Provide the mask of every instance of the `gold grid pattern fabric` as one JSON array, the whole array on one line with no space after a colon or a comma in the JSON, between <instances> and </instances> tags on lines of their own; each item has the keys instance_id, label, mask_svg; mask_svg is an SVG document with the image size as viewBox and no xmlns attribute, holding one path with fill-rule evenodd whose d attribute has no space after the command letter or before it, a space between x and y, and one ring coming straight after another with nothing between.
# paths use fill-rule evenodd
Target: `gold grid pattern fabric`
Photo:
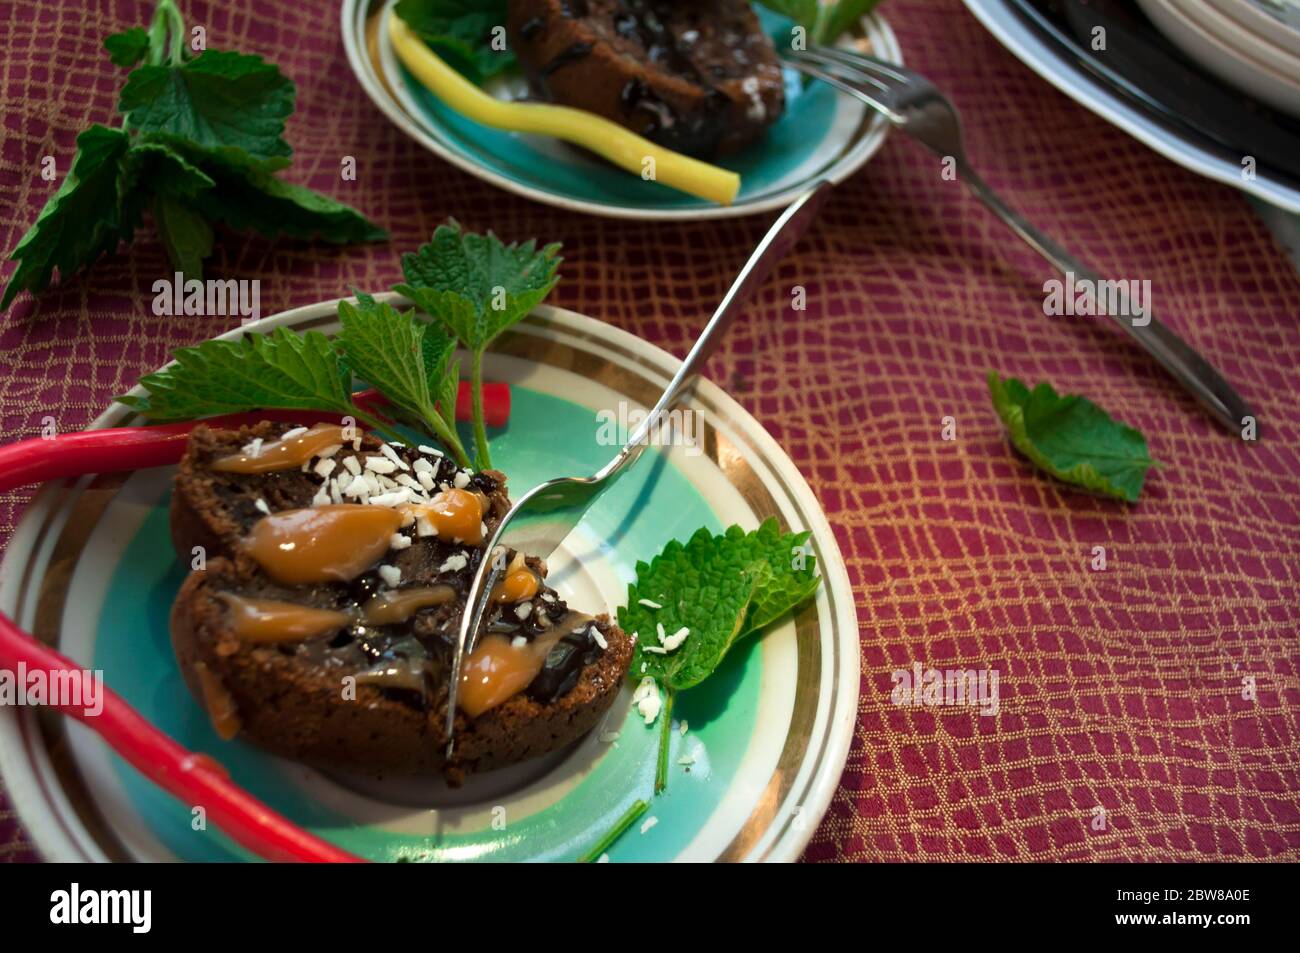
<instances>
[{"instance_id":1,"label":"gold grid pattern fabric","mask_svg":"<svg viewBox=\"0 0 1300 953\"><path fill-rule=\"evenodd\" d=\"M1129 341L1094 319L1044 317L1043 282L1054 275L920 150L896 135L863 171L837 189L828 209L736 325L709 369L774 435L806 476L832 522L856 592L863 668L858 727L840 787L806 854L808 860L1087 859L1251 860L1300 858L1300 454L1300 279L1240 194L1179 169L1058 93L1001 48L955 0L887 0L882 9L898 32L907 62L944 88L962 111L972 163L1018 209L1108 276L1151 280L1156 312L1232 379L1259 412L1261 440L1250 445L1223 433ZM287 132L296 156L287 176L354 204L392 232L389 245L345 248L220 236L210 274L261 279L264 314L362 289L383 289L399 277L398 253L423 241L447 216L506 237L564 241L564 280L552 299L682 354L771 218L661 224L607 220L564 212L499 192L428 154L385 121L353 79L340 44L337 3L184 2L187 19L206 26L211 46L264 54L298 82L298 107ZM229 329L229 319L154 317L149 288L169 267L147 228L131 248L0 317L0 440L34 436L48 414L64 431L82 426L174 349ZM0 5L0 244L11 249L55 186L38 176L43 155L67 170L76 133L92 121L110 122L121 74L99 47L104 34L147 21L151 5L127 0L49 3ZM983 383L989 368L1085 395L1146 434L1159 468L1135 506L1083 497L1035 473L1009 449ZM891 704L894 670L997 668L1000 714ZM0 859L29 859L32 848L0 799ZM0 545L8 538L30 494L0 495ZM356 182L339 180L344 155L358 159ZM807 289L807 311L791 310L793 287ZM1106 548L1107 570L1090 569L1094 546ZM943 418L953 417L957 439L942 439Z\"/></svg>"}]
</instances>

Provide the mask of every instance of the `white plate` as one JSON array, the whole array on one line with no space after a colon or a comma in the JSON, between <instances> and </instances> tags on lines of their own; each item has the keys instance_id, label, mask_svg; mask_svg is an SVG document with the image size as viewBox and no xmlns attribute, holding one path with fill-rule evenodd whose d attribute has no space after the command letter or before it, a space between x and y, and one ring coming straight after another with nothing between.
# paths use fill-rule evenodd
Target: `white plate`
<instances>
[{"instance_id":1,"label":"white plate","mask_svg":"<svg viewBox=\"0 0 1300 953\"><path fill-rule=\"evenodd\" d=\"M15 531L0 567L0 610L80 664L104 670L105 682L181 745L216 756L240 785L300 825L369 859L573 860L652 786L658 730L629 715L627 690L604 724L622 733L612 746L594 732L569 751L473 778L461 790L387 782L363 786L273 758L240 741L220 742L177 676L167 633L167 611L182 573L167 534L168 467L130 474L50 482L37 494ZM795 530L808 529L823 583L815 599L731 661L730 671L681 696L674 714L690 720L690 732L674 733L673 746L697 758L690 772L675 768L666 793L653 799L655 831L623 838L610 850L613 860L797 860L830 802L855 732L859 686L859 631L851 584L832 531L799 471L756 420L715 385L702 380L688 405L703 418L702 454L677 446L655 454L597 504L577 530L582 558L553 560L550 580L564 597L596 610L621 604L638 559L650 558L670 538L686 538L700 525L753 527L770 515ZM39 851L49 860L236 860L248 857L215 830L192 829L190 810L141 778L83 725L26 707L0 706L0 766L13 803ZM631 410L649 404L681 365L676 358L620 329L568 311L541 306L493 345L484 373L515 388L511 423L494 437L495 461L525 488L562 470L599 465L611 452L599 444L596 412L625 402ZM337 330L336 302L323 302L264 319L247 329ZM139 423L126 407L114 404L90 429ZM510 818L503 830L495 821L498 809Z\"/></svg>"},{"instance_id":2,"label":"white plate","mask_svg":"<svg viewBox=\"0 0 1300 953\"><path fill-rule=\"evenodd\" d=\"M1300 57L1300 30L1271 15L1250 0L1203 0L1204 4L1227 16L1266 42L1283 48ZM1300 24L1300 12L1296 12L1295 19Z\"/></svg>"},{"instance_id":3,"label":"white plate","mask_svg":"<svg viewBox=\"0 0 1300 953\"><path fill-rule=\"evenodd\" d=\"M1025 23L1006 0L964 0L965 4L981 23L1009 50L1043 78L1068 96L1172 161L1189 170L1252 195L1292 213L1300 213L1300 188L1274 178L1262 171L1252 179L1243 179L1239 157L1228 157L1225 150L1213 150L1156 121L1121 95L1090 75L1064 52L1036 33L1032 27Z\"/></svg>"},{"instance_id":4,"label":"white plate","mask_svg":"<svg viewBox=\"0 0 1300 953\"><path fill-rule=\"evenodd\" d=\"M644 220L699 220L737 217L784 208L818 178L838 183L861 168L881 148L890 128L882 117L874 116L856 100L828 89L804 91L796 74L787 70L787 113L765 139L719 163L742 173L741 191L733 205L720 206L658 186L632 181L621 172L611 181L612 168L557 141L485 129L452 114L405 78L383 29L368 38L367 27L389 14L394 0L343 0L341 18L343 41L352 70L373 102L392 122L436 156L499 188L560 208L608 217ZM862 20L861 37L850 40L887 61L902 63L901 50L887 22L875 12ZM492 94L513 99L517 90L506 82L488 86ZM799 103L811 104L807 113L797 111ZM762 13L771 21L776 14Z\"/></svg>"},{"instance_id":5,"label":"white plate","mask_svg":"<svg viewBox=\"0 0 1300 953\"><path fill-rule=\"evenodd\" d=\"M1176 46L1197 63L1223 80L1278 109L1292 115L1300 116L1300 59L1280 48L1267 44L1199 0L1138 0L1138 4L1159 30Z\"/></svg>"}]
</instances>

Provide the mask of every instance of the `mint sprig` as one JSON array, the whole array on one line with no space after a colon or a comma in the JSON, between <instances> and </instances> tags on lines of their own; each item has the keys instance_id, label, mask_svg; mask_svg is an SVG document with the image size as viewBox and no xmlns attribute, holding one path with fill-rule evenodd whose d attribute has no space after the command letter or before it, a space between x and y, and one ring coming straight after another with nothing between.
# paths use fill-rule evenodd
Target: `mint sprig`
<instances>
[{"instance_id":1,"label":"mint sprig","mask_svg":"<svg viewBox=\"0 0 1300 953\"><path fill-rule=\"evenodd\" d=\"M128 127L144 135L172 137L200 150L235 149L257 159L287 158L293 152L282 136L287 118L294 111L295 85L273 64L266 63L260 56L208 49L192 60L140 66L129 74L119 97L118 110L125 115Z\"/></svg>"},{"instance_id":2,"label":"mint sprig","mask_svg":"<svg viewBox=\"0 0 1300 953\"><path fill-rule=\"evenodd\" d=\"M807 550L808 533L782 533L775 518L770 518L749 534L734 525L717 537L703 527L684 544L673 539L650 563L638 562L636 582L629 586L627 604L618 610L619 627L637 636L629 675L635 682L650 676L665 689L660 725L654 792L658 796L666 787L674 702L677 692L699 684L711 675L738 641L767 627L813 596L820 582L813 556ZM588 862L601 856L647 808L640 800L579 862ZM684 627L690 631L685 640L670 650L658 635L661 627L669 641Z\"/></svg>"},{"instance_id":3,"label":"mint sprig","mask_svg":"<svg viewBox=\"0 0 1300 953\"><path fill-rule=\"evenodd\" d=\"M987 379L992 401L1014 447L1039 468L1064 482L1101 495L1137 502L1148 470L1155 465L1149 454L1146 439L1139 431L1111 418L1104 410L1080 395L1060 396L1049 383L1039 383L1032 391L1018 378L1001 378L997 371L989 371Z\"/></svg>"},{"instance_id":4,"label":"mint sprig","mask_svg":"<svg viewBox=\"0 0 1300 953\"><path fill-rule=\"evenodd\" d=\"M116 400L159 422L197 419L210 416L268 409L318 410L341 415L349 415L374 430L398 437L385 422L352 403L351 373L331 340L315 330L302 335L281 327L266 335L251 333L236 341L214 340L174 351L174 364L140 379L147 396L120 396Z\"/></svg>"},{"instance_id":5,"label":"mint sprig","mask_svg":"<svg viewBox=\"0 0 1300 953\"><path fill-rule=\"evenodd\" d=\"M506 245L490 231L485 235L462 231L455 219L437 228L430 242L403 256L402 265L406 281L393 287L438 321L470 352L475 426L475 462L479 468L491 467L482 399L482 355L497 336L522 319L546 297L558 282L559 243L537 248L535 241Z\"/></svg>"},{"instance_id":6,"label":"mint sprig","mask_svg":"<svg viewBox=\"0 0 1300 953\"><path fill-rule=\"evenodd\" d=\"M129 216L120 199L117 187L122 160L131 145L125 132L95 124L77 137L77 152L70 171L56 194L48 201L36 223L22 238L10 256L19 262L0 301L0 311L7 307L19 290L43 291L48 286L54 269L58 268L61 274L69 274L115 248L121 240L129 240L132 230L124 223Z\"/></svg>"},{"instance_id":7,"label":"mint sprig","mask_svg":"<svg viewBox=\"0 0 1300 953\"><path fill-rule=\"evenodd\" d=\"M768 627L813 595L819 584L814 558L805 550L809 533L782 533L774 517L747 534L736 525L716 536L701 528L684 544L673 540L650 563L638 562L636 583L629 586L627 604L618 610L619 627L638 635L630 675L635 681L651 675L665 691L655 789L657 793L665 788L672 705L677 692L697 686L713 674L730 651L745 638ZM678 647L666 650L658 635L661 627L669 639L684 627L690 632Z\"/></svg>"},{"instance_id":8,"label":"mint sprig","mask_svg":"<svg viewBox=\"0 0 1300 953\"><path fill-rule=\"evenodd\" d=\"M285 121L294 109L295 85L273 65L256 56L210 49L192 57L186 45L187 29L175 0L160 0L147 30L139 27L108 36L103 43L115 65L131 68L120 95L121 129L94 125L77 137L78 150L63 184L10 254L19 263L0 298L0 310L6 309L20 291L43 292L57 271L64 280L131 239L146 209L152 209L170 264L190 278L202 278L202 263L213 247L213 222L223 222L236 229L345 242L380 240L386 234L353 209L306 188L276 179L274 172L288 165L291 150L283 136ZM183 184L175 176L181 162L197 174Z\"/></svg>"},{"instance_id":9,"label":"mint sprig","mask_svg":"<svg viewBox=\"0 0 1300 953\"><path fill-rule=\"evenodd\" d=\"M456 343L436 325L416 320L411 313L398 311L389 304L376 302L370 295L358 295L357 305L342 301L339 306L341 329L338 340L348 364L363 378L375 384L393 404L413 416L452 451L463 467L471 463L455 431L455 396L458 385L459 362L451 360Z\"/></svg>"}]
</instances>

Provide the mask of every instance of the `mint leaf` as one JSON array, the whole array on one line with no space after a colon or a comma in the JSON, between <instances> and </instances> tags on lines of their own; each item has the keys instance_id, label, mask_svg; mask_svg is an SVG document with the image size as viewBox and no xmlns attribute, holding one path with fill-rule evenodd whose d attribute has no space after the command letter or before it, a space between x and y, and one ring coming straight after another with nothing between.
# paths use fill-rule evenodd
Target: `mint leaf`
<instances>
[{"instance_id":1,"label":"mint leaf","mask_svg":"<svg viewBox=\"0 0 1300 953\"><path fill-rule=\"evenodd\" d=\"M123 160L120 187L123 196L139 191L156 191L179 197L193 197L215 185L214 180L176 149L164 142L154 141L137 141L132 143Z\"/></svg>"},{"instance_id":2,"label":"mint leaf","mask_svg":"<svg viewBox=\"0 0 1300 953\"><path fill-rule=\"evenodd\" d=\"M820 583L820 577L816 574L815 559L805 547L811 532L783 535L775 518L769 518L755 531L745 534L736 525L726 531L727 545L748 552L743 558L750 562L764 561L769 571L758 576L755 594L740 637L762 630L814 594Z\"/></svg>"},{"instance_id":3,"label":"mint leaf","mask_svg":"<svg viewBox=\"0 0 1300 953\"><path fill-rule=\"evenodd\" d=\"M285 121L294 109L295 85L273 64L266 63L260 56L208 49L194 60L181 64L140 66L129 74L119 100L119 111L125 114L130 127L143 133L177 137L202 149L236 148L254 157L266 159L289 156L292 150L282 137Z\"/></svg>"},{"instance_id":4,"label":"mint leaf","mask_svg":"<svg viewBox=\"0 0 1300 953\"><path fill-rule=\"evenodd\" d=\"M109 52L111 61L117 66L132 67L145 57L149 47L149 37L147 31L140 27L134 27L125 31L107 36L104 41L104 47Z\"/></svg>"},{"instance_id":5,"label":"mint leaf","mask_svg":"<svg viewBox=\"0 0 1300 953\"><path fill-rule=\"evenodd\" d=\"M121 217L124 234L128 237L141 224L143 211L152 201L156 207L159 197L166 196L186 204L201 192L214 186L213 180L171 147L162 143L136 141L122 159L118 185L121 198ZM201 269L189 276L201 277ZM163 239L167 245L167 238L164 234Z\"/></svg>"},{"instance_id":6,"label":"mint leaf","mask_svg":"<svg viewBox=\"0 0 1300 953\"><path fill-rule=\"evenodd\" d=\"M809 557L795 560L809 534L782 534L774 517L749 534L734 526L718 537L701 528L685 545L673 540L651 563L637 563L637 582L629 587L627 605L617 611L621 628L639 635L630 674L635 680L649 674L670 691L688 689L707 679L739 640L766 627L812 595L819 582ZM657 631L661 624L669 637L685 626L690 633L678 648L665 654L646 650L660 647ZM662 606L659 610L640 604L642 598Z\"/></svg>"},{"instance_id":7,"label":"mint leaf","mask_svg":"<svg viewBox=\"0 0 1300 953\"><path fill-rule=\"evenodd\" d=\"M169 194L160 193L153 202L153 214L155 223L172 267L189 278L202 279L203 261L211 252L214 238L211 226L207 220L187 203Z\"/></svg>"},{"instance_id":8,"label":"mint leaf","mask_svg":"<svg viewBox=\"0 0 1300 953\"><path fill-rule=\"evenodd\" d=\"M418 418L452 450L463 466L470 462L455 432L453 404L451 426L436 405L443 396L444 380L455 345L438 327L416 320L411 313L401 313L387 303L379 303L367 295L359 295L355 305L345 301L339 303L341 330L338 339L350 366L363 378L382 391L390 401Z\"/></svg>"},{"instance_id":9,"label":"mint leaf","mask_svg":"<svg viewBox=\"0 0 1300 953\"><path fill-rule=\"evenodd\" d=\"M119 110L127 116L120 130L95 125L78 137L78 153L66 180L10 255L19 262L0 300L0 310L6 309L20 290L44 291L56 269L64 279L132 236L150 206L155 210L161 239L173 264L195 278L212 246L212 222L219 221L265 234L324 239L338 244L385 239L386 233L352 208L306 188L277 180L272 173L287 166L291 150L281 135L294 105L294 84L275 67L256 56L210 50L188 60L185 22L174 0L158 0L148 29L135 28L107 37L104 43L114 63L132 67L119 97Z\"/></svg>"},{"instance_id":10,"label":"mint leaf","mask_svg":"<svg viewBox=\"0 0 1300 953\"><path fill-rule=\"evenodd\" d=\"M479 83L512 67L517 60L510 50L493 50L490 45L492 31L496 26L504 27L507 19L507 0L400 0L395 7L395 14L407 23L431 48L470 80Z\"/></svg>"},{"instance_id":11,"label":"mint leaf","mask_svg":"<svg viewBox=\"0 0 1300 953\"><path fill-rule=\"evenodd\" d=\"M630 674L634 681L650 677L666 689L655 778L655 793L664 790L667 780L672 710L675 692L696 686L709 677L739 640L766 627L811 596L820 582L803 547L809 534L782 534L774 517L749 534L734 525L718 537L703 529L698 530L685 545L673 540L650 563L638 562L636 582L629 587L627 605L618 610L619 625L637 636ZM688 632L680 641L683 627Z\"/></svg>"},{"instance_id":12,"label":"mint leaf","mask_svg":"<svg viewBox=\"0 0 1300 953\"><path fill-rule=\"evenodd\" d=\"M129 144L127 133L94 124L77 137L77 152L70 170L59 190L45 205L36 221L15 247L10 257L21 262L12 275L0 300L0 310L6 308L21 289L39 293L48 287L55 267L64 279L92 264L102 253L114 251L120 240L130 238L130 229L124 226L118 184L120 164Z\"/></svg>"},{"instance_id":13,"label":"mint leaf","mask_svg":"<svg viewBox=\"0 0 1300 953\"><path fill-rule=\"evenodd\" d=\"M456 410L460 379L460 359L447 359L442 376L435 389L438 409L449 431L456 432ZM445 349L448 357L455 352L455 341L450 339Z\"/></svg>"},{"instance_id":14,"label":"mint leaf","mask_svg":"<svg viewBox=\"0 0 1300 953\"><path fill-rule=\"evenodd\" d=\"M351 377L328 338L316 331L298 335L279 327L269 335L249 334L237 341L207 341L195 347L177 349L174 354L175 363L139 380L148 393L145 397L122 396L117 400L158 421L188 420L214 415L272 408L320 410L359 416L350 398Z\"/></svg>"},{"instance_id":15,"label":"mint leaf","mask_svg":"<svg viewBox=\"0 0 1300 953\"><path fill-rule=\"evenodd\" d=\"M995 371L990 371L987 378L993 405L1007 428L1011 443L1035 465L1062 481L1101 494L1137 503L1147 471L1154 463L1149 455L1146 440L1140 432L1111 418L1105 411L1080 395L1059 396L1049 383L1040 383L1031 391L1017 378L1002 379Z\"/></svg>"},{"instance_id":16,"label":"mint leaf","mask_svg":"<svg viewBox=\"0 0 1300 953\"><path fill-rule=\"evenodd\" d=\"M220 154L211 154L197 163L213 180L216 188L197 197L198 209L211 220L220 221L237 230L253 230L267 236L285 235L303 239L315 238L337 244L385 240L387 232L373 224L355 209L308 188L278 179L263 167L235 162Z\"/></svg>"},{"instance_id":17,"label":"mint leaf","mask_svg":"<svg viewBox=\"0 0 1300 953\"><path fill-rule=\"evenodd\" d=\"M440 321L471 351L483 351L496 336L523 318L547 296L558 281L559 243L551 244L537 250L535 241L506 245L490 231L486 236L464 231L454 220L437 228L430 242L401 258L406 282L394 287Z\"/></svg>"},{"instance_id":18,"label":"mint leaf","mask_svg":"<svg viewBox=\"0 0 1300 953\"><path fill-rule=\"evenodd\" d=\"M537 250L535 241L505 245L490 231L486 236L462 231L458 223L452 220L436 229L430 242L403 256L402 263L406 282L393 287L445 326L471 353L471 378L475 424L475 462L480 469L491 467L482 400L482 355L493 339L506 329L521 320L548 295L558 281L559 243L551 244Z\"/></svg>"},{"instance_id":19,"label":"mint leaf","mask_svg":"<svg viewBox=\"0 0 1300 953\"><path fill-rule=\"evenodd\" d=\"M674 540L649 564L637 563L637 582L629 587L628 604L619 610L619 626L638 635L631 671L634 680L649 676L671 691L690 688L704 680L718 665L741 634L761 575L768 571L762 562L746 562L747 553L728 552L706 529L701 529L684 545ZM661 624L669 637L685 626L691 631L684 643L668 655L645 650L660 647L656 632ZM638 603L644 597L664 606L658 611Z\"/></svg>"}]
</instances>

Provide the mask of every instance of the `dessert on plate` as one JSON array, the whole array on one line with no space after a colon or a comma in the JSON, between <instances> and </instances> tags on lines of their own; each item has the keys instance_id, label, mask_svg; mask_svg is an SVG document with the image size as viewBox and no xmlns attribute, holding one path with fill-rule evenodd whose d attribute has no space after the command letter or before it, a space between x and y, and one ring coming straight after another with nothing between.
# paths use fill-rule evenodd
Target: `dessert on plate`
<instances>
[{"instance_id":1,"label":"dessert on plate","mask_svg":"<svg viewBox=\"0 0 1300 953\"><path fill-rule=\"evenodd\" d=\"M194 568L176 598L172 613L172 642L186 682L223 738L242 737L277 755L330 769L387 774L442 774L457 784L469 773L496 768L561 749L595 727L618 693L632 658L632 642L612 621L571 609L545 582L546 564L513 551L496 554L506 568L460 684L454 756L445 759L444 721L456 634L473 573L486 556L485 543L509 508L504 475L491 469L472 473L434 447L390 444L351 428L328 424L305 427L266 421L234 430L195 427L175 481L171 507L172 540L180 557Z\"/></svg>"},{"instance_id":2,"label":"dessert on plate","mask_svg":"<svg viewBox=\"0 0 1300 953\"><path fill-rule=\"evenodd\" d=\"M782 73L771 39L764 34L748 0L701 0L687 3L670 0L510 0L507 24L510 45L523 67L533 92L539 98L601 115L664 147L703 159L734 153L759 138L785 109Z\"/></svg>"}]
</instances>

